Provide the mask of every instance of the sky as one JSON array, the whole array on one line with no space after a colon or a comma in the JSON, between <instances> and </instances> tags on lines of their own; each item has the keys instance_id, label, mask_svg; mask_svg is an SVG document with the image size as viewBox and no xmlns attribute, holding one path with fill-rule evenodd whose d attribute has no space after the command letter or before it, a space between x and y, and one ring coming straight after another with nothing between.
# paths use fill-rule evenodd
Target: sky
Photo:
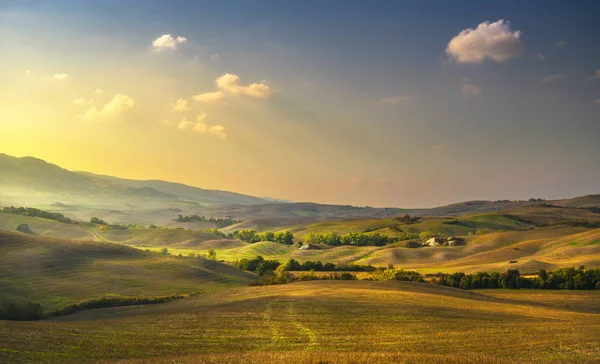
<instances>
[{"instance_id":1,"label":"sky","mask_svg":"<svg viewBox=\"0 0 600 364\"><path fill-rule=\"evenodd\" d=\"M37 157L65 168L134 179L161 179L201 187L297 201L390 207L433 207L467 200L494 199L560 198L600 192L600 22L600 1L459 1L126 1L0 1L0 153Z\"/></svg>"}]
</instances>

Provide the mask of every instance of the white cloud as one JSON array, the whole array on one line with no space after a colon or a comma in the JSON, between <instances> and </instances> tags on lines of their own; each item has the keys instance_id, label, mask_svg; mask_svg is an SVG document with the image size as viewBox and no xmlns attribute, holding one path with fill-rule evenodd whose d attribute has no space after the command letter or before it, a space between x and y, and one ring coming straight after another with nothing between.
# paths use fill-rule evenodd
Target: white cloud
<instances>
[{"instance_id":1,"label":"white cloud","mask_svg":"<svg viewBox=\"0 0 600 364\"><path fill-rule=\"evenodd\" d=\"M68 74L64 73L59 73L61 74L55 74L51 76L51 78L58 81L62 81L66 80L70 78Z\"/></svg>"},{"instance_id":2,"label":"white cloud","mask_svg":"<svg viewBox=\"0 0 600 364\"><path fill-rule=\"evenodd\" d=\"M564 41L559 41L555 43L555 46L558 47L564 47L568 45L568 42Z\"/></svg>"},{"instance_id":3,"label":"white cloud","mask_svg":"<svg viewBox=\"0 0 600 364\"><path fill-rule=\"evenodd\" d=\"M219 54L211 54L210 58L213 60L215 60L219 59Z\"/></svg>"},{"instance_id":4,"label":"white cloud","mask_svg":"<svg viewBox=\"0 0 600 364\"><path fill-rule=\"evenodd\" d=\"M565 79L569 76L566 74L556 74L554 75L550 75L545 77L540 80L540 82L545 83L547 83L564 79Z\"/></svg>"},{"instance_id":5,"label":"white cloud","mask_svg":"<svg viewBox=\"0 0 600 364\"><path fill-rule=\"evenodd\" d=\"M106 104L99 111L95 106L86 111L83 117L86 120L91 122L96 121L102 121L110 118L114 118L120 116L129 109L133 108L135 105L134 99L127 95L117 94Z\"/></svg>"},{"instance_id":6,"label":"white cloud","mask_svg":"<svg viewBox=\"0 0 600 364\"><path fill-rule=\"evenodd\" d=\"M93 101L84 97L81 97L77 99L73 102L76 105L89 105L93 103Z\"/></svg>"},{"instance_id":7,"label":"white cloud","mask_svg":"<svg viewBox=\"0 0 600 364\"><path fill-rule=\"evenodd\" d=\"M94 93L96 94L94 95L100 96L105 92L102 89L98 88L96 89L95 89Z\"/></svg>"},{"instance_id":8,"label":"white cloud","mask_svg":"<svg viewBox=\"0 0 600 364\"><path fill-rule=\"evenodd\" d=\"M180 98L170 105L171 106L174 112L182 112L189 111L191 108L190 102L188 100L181 98Z\"/></svg>"},{"instance_id":9,"label":"white cloud","mask_svg":"<svg viewBox=\"0 0 600 364\"><path fill-rule=\"evenodd\" d=\"M498 62L502 62L519 56L522 52L524 48L524 44L522 40L520 31L512 31L510 27L510 23L503 20L498 20L497 22L491 23L488 21L482 23L475 29L466 29L462 31L448 43L446 51L450 57L461 63L478 63L488 59Z\"/></svg>"},{"instance_id":10,"label":"white cloud","mask_svg":"<svg viewBox=\"0 0 600 364\"><path fill-rule=\"evenodd\" d=\"M206 103L217 103L221 101L222 101L225 96L223 92L219 91L215 92L210 92L197 95L193 96L192 98L197 101L199 102Z\"/></svg>"},{"instance_id":11,"label":"white cloud","mask_svg":"<svg viewBox=\"0 0 600 364\"><path fill-rule=\"evenodd\" d=\"M542 61L544 61L546 58L547 57L543 54L539 52L536 53L536 54L538 58Z\"/></svg>"},{"instance_id":12,"label":"white cloud","mask_svg":"<svg viewBox=\"0 0 600 364\"><path fill-rule=\"evenodd\" d=\"M212 125L204 123L204 121L208 115L202 111L197 117L196 121L192 121L185 118L181 120L178 124L178 128L181 130L190 130L202 133L210 134L217 137L217 138L224 139L227 137L227 133L225 127L221 125Z\"/></svg>"},{"instance_id":13,"label":"white cloud","mask_svg":"<svg viewBox=\"0 0 600 364\"><path fill-rule=\"evenodd\" d=\"M152 42L152 46L155 50L159 51L168 50L173 50L177 49L178 45L186 42L187 38L179 36L175 38L169 34L164 34Z\"/></svg>"},{"instance_id":14,"label":"white cloud","mask_svg":"<svg viewBox=\"0 0 600 364\"><path fill-rule=\"evenodd\" d=\"M481 88L469 83L463 83L461 86L461 91L464 95L468 95L473 96L479 95L483 92Z\"/></svg>"},{"instance_id":15,"label":"white cloud","mask_svg":"<svg viewBox=\"0 0 600 364\"><path fill-rule=\"evenodd\" d=\"M594 73L590 78L591 79L600 79L600 69L597 69Z\"/></svg>"},{"instance_id":16,"label":"white cloud","mask_svg":"<svg viewBox=\"0 0 600 364\"><path fill-rule=\"evenodd\" d=\"M263 83L253 83L246 86L241 84L241 79L236 75L228 73L216 79L217 88L225 92L232 94L243 94L251 97L260 98L268 98L271 96L272 92L271 88Z\"/></svg>"},{"instance_id":17,"label":"white cloud","mask_svg":"<svg viewBox=\"0 0 600 364\"><path fill-rule=\"evenodd\" d=\"M380 99L379 102L385 104L395 104L402 103L406 102L410 100L415 96L411 95L396 95L398 96L393 96Z\"/></svg>"}]
</instances>

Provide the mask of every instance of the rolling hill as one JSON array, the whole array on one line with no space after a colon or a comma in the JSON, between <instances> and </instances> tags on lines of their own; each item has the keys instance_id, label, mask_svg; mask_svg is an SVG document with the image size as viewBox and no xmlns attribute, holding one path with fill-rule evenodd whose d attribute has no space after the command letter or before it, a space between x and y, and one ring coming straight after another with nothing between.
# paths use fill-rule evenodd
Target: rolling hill
<instances>
[{"instance_id":1,"label":"rolling hill","mask_svg":"<svg viewBox=\"0 0 600 364\"><path fill-rule=\"evenodd\" d=\"M247 283L254 276L224 264L202 258L194 258L171 256L164 256L119 244L105 242L48 238L4 231L0 231L0 285L1 299L6 302L13 300L22 301L35 301L43 304L46 309L51 310L86 299L98 298L108 295L155 296L213 290Z\"/></svg>"},{"instance_id":2,"label":"rolling hill","mask_svg":"<svg viewBox=\"0 0 600 364\"><path fill-rule=\"evenodd\" d=\"M48 205L57 202L67 205L73 205L79 208L116 209L131 210L140 209L197 206L216 204L252 204L269 203L267 200L231 192L207 190L181 184L155 180L151 181L138 181L106 176L99 176L89 173L73 172L33 157L17 158L0 153L0 200L4 203L33 206Z\"/></svg>"}]
</instances>

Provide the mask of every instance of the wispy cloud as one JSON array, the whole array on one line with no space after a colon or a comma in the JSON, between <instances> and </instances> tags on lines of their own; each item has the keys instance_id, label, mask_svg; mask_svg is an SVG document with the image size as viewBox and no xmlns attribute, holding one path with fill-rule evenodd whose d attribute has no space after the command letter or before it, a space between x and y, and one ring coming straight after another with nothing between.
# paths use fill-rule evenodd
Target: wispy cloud
<instances>
[{"instance_id":1,"label":"wispy cloud","mask_svg":"<svg viewBox=\"0 0 600 364\"><path fill-rule=\"evenodd\" d=\"M379 103L386 104L395 104L404 103L409 101L415 98L415 95L406 94L402 94L400 95L399 95L388 97L383 98L379 100Z\"/></svg>"},{"instance_id":2,"label":"wispy cloud","mask_svg":"<svg viewBox=\"0 0 600 364\"><path fill-rule=\"evenodd\" d=\"M453 59L461 63L478 63L488 59L498 62L503 62L521 55L524 48L524 44L521 38L521 31L511 31L510 23L503 20L498 20L497 22L491 23L488 21L480 23L476 29L469 28L462 31L458 35L451 39L446 48L446 53Z\"/></svg>"},{"instance_id":3,"label":"wispy cloud","mask_svg":"<svg viewBox=\"0 0 600 364\"><path fill-rule=\"evenodd\" d=\"M224 98L225 96L223 92L219 91L215 92L210 92L197 95L193 96L192 98L196 101L204 103L217 103L221 102Z\"/></svg>"},{"instance_id":4,"label":"wispy cloud","mask_svg":"<svg viewBox=\"0 0 600 364\"><path fill-rule=\"evenodd\" d=\"M536 55L537 56L539 60L544 61L546 59L546 55L543 54L539 52L537 52Z\"/></svg>"},{"instance_id":5,"label":"wispy cloud","mask_svg":"<svg viewBox=\"0 0 600 364\"><path fill-rule=\"evenodd\" d=\"M55 80L60 81L68 80L71 77L68 74L64 73L58 73L60 74L55 74L50 77Z\"/></svg>"},{"instance_id":6,"label":"wispy cloud","mask_svg":"<svg viewBox=\"0 0 600 364\"><path fill-rule=\"evenodd\" d=\"M565 79L569 77L568 76L567 74L553 74L555 75L550 75L545 77L540 80L540 82L545 83L547 83Z\"/></svg>"},{"instance_id":7,"label":"wispy cloud","mask_svg":"<svg viewBox=\"0 0 600 364\"><path fill-rule=\"evenodd\" d=\"M74 105L89 105L93 103L93 101L84 97L81 97L73 101Z\"/></svg>"},{"instance_id":8,"label":"wispy cloud","mask_svg":"<svg viewBox=\"0 0 600 364\"><path fill-rule=\"evenodd\" d=\"M555 45L557 47L564 47L568 45L568 42L563 40L556 42Z\"/></svg>"}]
</instances>

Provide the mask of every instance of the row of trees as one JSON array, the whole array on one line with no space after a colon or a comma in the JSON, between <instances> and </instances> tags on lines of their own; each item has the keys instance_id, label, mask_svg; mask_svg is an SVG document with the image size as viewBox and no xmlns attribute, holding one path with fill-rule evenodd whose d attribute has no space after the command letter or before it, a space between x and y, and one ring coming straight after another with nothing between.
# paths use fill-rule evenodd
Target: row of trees
<instances>
[{"instance_id":1,"label":"row of trees","mask_svg":"<svg viewBox=\"0 0 600 364\"><path fill-rule=\"evenodd\" d=\"M345 271L368 272L376 269L371 265L365 266L349 264L339 265L329 262L323 263L320 261L306 261L301 263L292 258L284 264L286 270L291 271Z\"/></svg>"},{"instance_id":2,"label":"row of trees","mask_svg":"<svg viewBox=\"0 0 600 364\"><path fill-rule=\"evenodd\" d=\"M213 223L218 227L216 228L221 228L235 224L241 222L240 220L236 220L232 218L228 217L211 217L199 216L198 214L190 215L182 216L184 215L179 214L175 220L175 221L180 222L197 222L197 221Z\"/></svg>"},{"instance_id":3,"label":"row of trees","mask_svg":"<svg viewBox=\"0 0 600 364\"><path fill-rule=\"evenodd\" d=\"M254 243L262 241L267 241L274 242L287 245L293 245L294 235L291 231L279 232L274 232L268 231L261 233L259 233L254 230L237 230L231 233L226 236L231 239L237 239L249 242L250 243Z\"/></svg>"},{"instance_id":4,"label":"row of trees","mask_svg":"<svg viewBox=\"0 0 600 364\"><path fill-rule=\"evenodd\" d=\"M13 206L9 207L4 207L2 211L5 213L15 214L19 215L37 217L53 220L68 224L75 224L78 223L66 217L62 214L58 213L54 213L34 208L26 207L16 207Z\"/></svg>"},{"instance_id":5,"label":"row of trees","mask_svg":"<svg viewBox=\"0 0 600 364\"><path fill-rule=\"evenodd\" d=\"M398 239L389 237L385 235L377 233L360 233L354 232L341 235L335 232L331 232L329 233L311 233L304 235L303 240L304 244L324 244L334 246L346 245L363 246L382 246L397 241Z\"/></svg>"},{"instance_id":6,"label":"row of trees","mask_svg":"<svg viewBox=\"0 0 600 364\"><path fill-rule=\"evenodd\" d=\"M583 266L579 268L562 268L549 272L543 269L538 272L537 276L521 276L519 271L515 269L511 269L504 273L495 272L491 273L482 272L472 275L468 275L460 272L451 274L437 274L432 283L464 289L505 288L517 289L521 288L544 289L575 289L579 290L600 289L600 269L586 269Z\"/></svg>"}]
</instances>

